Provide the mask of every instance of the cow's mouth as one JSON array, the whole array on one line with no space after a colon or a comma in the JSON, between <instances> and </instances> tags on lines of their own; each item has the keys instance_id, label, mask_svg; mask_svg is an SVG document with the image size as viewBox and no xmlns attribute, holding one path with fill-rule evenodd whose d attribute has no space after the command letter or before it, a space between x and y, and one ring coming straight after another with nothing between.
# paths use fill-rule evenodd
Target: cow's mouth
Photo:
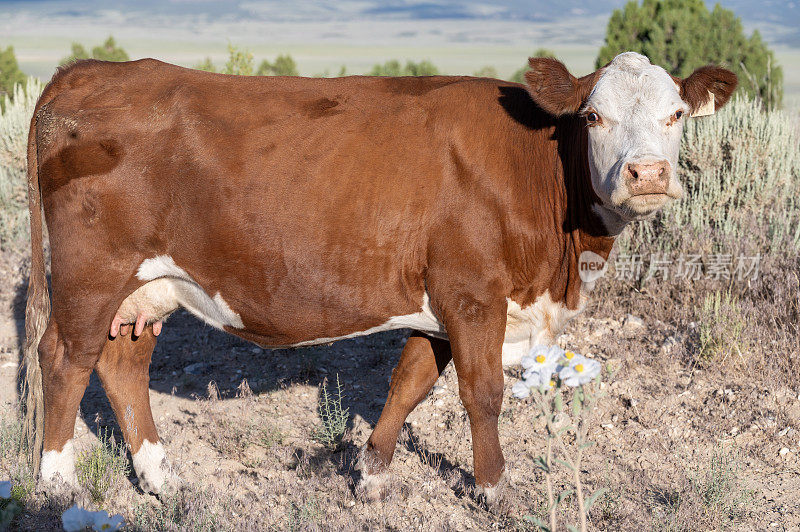
<instances>
[{"instance_id":1,"label":"cow's mouth","mask_svg":"<svg viewBox=\"0 0 800 532\"><path fill-rule=\"evenodd\" d=\"M651 193L635 194L631 195L627 201L633 201L633 200L644 203L663 203L667 201L671 198L666 192L662 193Z\"/></svg>"},{"instance_id":2,"label":"cow's mouth","mask_svg":"<svg viewBox=\"0 0 800 532\"><path fill-rule=\"evenodd\" d=\"M620 204L620 207L623 212L623 216L633 220L643 219L652 215L666 204L671 199L675 199L665 191L664 193L648 193L631 195Z\"/></svg>"}]
</instances>

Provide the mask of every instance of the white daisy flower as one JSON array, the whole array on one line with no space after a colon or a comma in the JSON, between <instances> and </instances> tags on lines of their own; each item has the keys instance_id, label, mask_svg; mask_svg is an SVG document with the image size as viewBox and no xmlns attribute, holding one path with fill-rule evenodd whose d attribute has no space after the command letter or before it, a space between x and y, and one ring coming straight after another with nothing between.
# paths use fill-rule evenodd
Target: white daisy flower
<instances>
[{"instance_id":1,"label":"white daisy flower","mask_svg":"<svg viewBox=\"0 0 800 532\"><path fill-rule=\"evenodd\" d=\"M556 345L549 346L541 345L535 345L526 356L522 357L521 362L524 369L538 371L551 366L556 367L564 352Z\"/></svg>"},{"instance_id":2,"label":"white daisy flower","mask_svg":"<svg viewBox=\"0 0 800 532\"><path fill-rule=\"evenodd\" d=\"M512 387L512 396L519 399L524 399L530 396L531 392L530 387L523 381L517 381Z\"/></svg>"},{"instance_id":3,"label":"white daisy flower","mask_svg":"<svg viewBox=\"0 0 800 532\"><path fill-rule=\"evenodd\" d=\"M96 531L106 531L110 532L119 530L124 524L124 518L120 515L109 516L105 511L100 511L98 512L94 512L93 523L93 529Z\"/></svg>"},{"instance_id":4,"label":"white daisy flower","mask_svg":"<svg viewBox=\"0 0 800 532\"><path fill-rule=\"evenodd\" d=\"M557 366L554 363L553 365L544 367L538 370L530 369L523 374L524 381L530 386L536 388L540 388L551 381L553 375L556 371Z\"/></svg>"},{"instance_id":5,"label":"white daisy flower","mask_svg":"<svg viewBox=\"0 0 800 532\"><path fill-rule=\"evenodd\" d=\"M88 527L93 525L93 519L92 512L74 505L62 513L62 525L66 532L78 532L83 530Z\"/></svg>"},{"instance_id":6,"label":"white daisy flower","mask_svg":"<svg viewBox=\"0 0 800 532\"><path fill-rule=\"evenodd\" d=\"M589 382L593 379L600 373L601 367L601 363L573 353L573 356L568 358L569 364L561 368L559 372L559 377L567 386L574 387L580 386Z\"/></svg>"},{"instance_id":7,"label":"white daisy flower","mask_svg":"<svg viewBox=\"0 0 800 532\"><path fill-rule=\"evenodd\" d=\"M11 493L12 485L10 481L0 481L0 499L11 499Z\"/></svg>"},{"instance_id":8,"label":"white daisy flower","mask_svg":"<svg viewBox=\"0 0 800 532\"><path fill-rule=\"evenodd\" d=\"M68 532L77 532L85 530L87 528L91 528L95 531L106 531L110 532L118 530L124 525L124 521L121 515L117 515L109 516L107 512L103 511L93 512L74 505L62 514L62 520L63 528Z\"/></svg>"}]
</instances>

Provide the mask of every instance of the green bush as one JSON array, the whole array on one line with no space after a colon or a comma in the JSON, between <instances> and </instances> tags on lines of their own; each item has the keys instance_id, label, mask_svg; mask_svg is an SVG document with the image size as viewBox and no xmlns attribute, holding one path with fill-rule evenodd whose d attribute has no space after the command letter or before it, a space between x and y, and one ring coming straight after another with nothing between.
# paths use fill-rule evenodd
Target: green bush
<instances>
[{"instance_id":1,"label":"green bush","mask_svg":"<svg viewBox=\"0 0 800 532\"><path fill-rule=\"evenodd\" d=\"M614 11L609 21L604 45L596 58L596 67L600 68L623 51L635 51L643 54L675 76L686 77L696 68L711 63L724 65L734 71L739 77L740 83L738 92L752 98L758 98L769 108L780 106L783 93L783 72L776 62L772 51L768 49L757 30L748 39L744 32L741 21L733 12L716 5L712 11L708 10L703 0L644 0L641 5L635 0L627 3L623 9Z\"/></svg>"},{"instance_id":2,"label":"green bush","mask_svg":"<svg viewBox=\"0 0 800 532\"><path fill-rule=\"evenodd\" d=\"M439 71L437 67L427 59L419 62L409 61L403 66L398 60L390 60L382 64L376 64L368 74L375 76L425 76L438 75Z\"/></svg>"},{"instance_id":3,"label":"green bush","mask_svg":"<svg viewBox=\"0 0 800 532\"><path fill-rule=\"evenodd\" d=\"M118 46L113 36L109 36L103 44L92 48L91 54L85 49L83 45L77 42L73 42L71 48L71 54L60 61L60 65L64 65L80 59L86 59L90 58L107 61L127 61L130 59L126 51L122 48Z\"/></svg>"},{"instance_id":4,"label":"green bush","mask_svg":"<svg viewBox=\"0 0 800 532\"><path fill-rule=\"evenodd\" d=\"M12 46L8 46L5 50L0 49L0 100L5 100L6 97L13 99L14 87L25 82L26 78L19 68L17 60ZM4 103L0 110L5 107Z\"/></svg>"},{"instance_id":5,"label":"green bush","mask_svg":"<svg viewBox=\"0 0 800 532\"><path fill-rule=\"evenodd\" d=\"M280 55L275 59L274 63L271 63L267 60L263 60L257 71L257 75L268 76L266 75L277 76L298 76L299 74L296 63L291 56L287 54L288 55Z\"/></svg>"},{"instance_id":6,"label":"green bush","mask_svg":"<svg viewBox=\"0 0 800 532\"><path fill-rule=\"evenodd\" d=\"M337 373L337 381L335 394L328 392L327 383L323 383L321 390L318 406L318 412L321 422L314 434L314 438L320 443L332 451L338 448L345 433L349 417L349 408L342 408L343 390Z\"/></svg>"},{"instance_id":7,"label":"green bush","mask_svg":"<svg viewBox=\"0 0 800 532\"><path fill-rule=\"evenodd\" d=\"M229 57L222 71L224 74L245 75L254 75L254 65L253 54L247 50L241 50L234 46L229 44L228 49Z\"/></svg>"},{"instance_id":8,"label":"green bush","mask_svg":"<svg viewBox=\"0 0 800 532\"><path fill-rule=\"evenodd\" d=\"M257 70L254 65L254 56L249 50L241 48L228 44L228 59L221 72L226 74L243 75L276 76L298 76L299 74L296 63L290 55L279 55L273 64L267 60L263 60ZM193 66L194 69L212 72L218 72L210 57L206 57L200 62Z\"/></svg>"},{"instance_id":9,"label":"green bush","mask_svg":"<svg viewBox=\"0 0 800 532\"><path fill-rule=\"evenodd\" d=\"M218 72L210 57L207 56L201 61L193 66L194 69L199 70L210 72Z\"/></svg>"}]
</instances>

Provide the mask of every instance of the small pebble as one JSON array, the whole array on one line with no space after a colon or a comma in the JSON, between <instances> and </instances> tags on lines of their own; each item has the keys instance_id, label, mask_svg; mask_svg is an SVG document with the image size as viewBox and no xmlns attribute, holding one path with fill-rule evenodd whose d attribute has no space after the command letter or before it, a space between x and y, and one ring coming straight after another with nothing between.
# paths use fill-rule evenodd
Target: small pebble
<instances>
[{"instance_id":1,"label":"small pebble","mask_svg":"<svg viewBox=\"0 0 800 532\"><path fill-rule=\"evenodd\" d=\"M784 456L788 454L790 451L790 449L785 447L782 447L779 452L780 456Z\"/></svg>"}]
</instances>

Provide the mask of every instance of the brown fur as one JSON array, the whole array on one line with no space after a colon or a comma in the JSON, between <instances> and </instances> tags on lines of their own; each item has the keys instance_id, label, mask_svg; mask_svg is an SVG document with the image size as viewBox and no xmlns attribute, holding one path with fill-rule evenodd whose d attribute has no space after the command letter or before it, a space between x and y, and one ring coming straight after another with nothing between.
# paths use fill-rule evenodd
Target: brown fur
<instances>
[{"instance_id":1,"label":"brown fur","mask_svg":"<svg viewBox=\"0 0 800 532\"><path fill-rule=\"evenodd\" d=\"M220 293L245 325L228 331L270 347L345 335L383 324L390 317L418 312L425 290L448 333L463 402L471 419L476 481L481 486L495 486L505 466L496 430L503 389L501 354L509 296L524 307L546 292L573 310L581 302L577 258L586 249L607 257L613 242L590 208L597 199L589 182L585 121L574 115L591 90L597 73L577 79L552 61L532 60L531 88L496 80L457 77L324 79L241 77L198 72L150 60L125 63L81 62L58 72L39 100L31 129L29 153L33 258L28 315L28 354L32 391L36 391L35 347L47 309L38 194L50 229L53 309L39 353L44 380L45 450L60 449L72 433L77 402L93 367L99 369L119 416L121 393L146 401L146 375L141 364L137 390L121 390L116 374L131 365L118 355L114 364L103 362L109 349L122 353L140 353L127 339L107 340L109 326L122 302L143 283L134 276L142 260L167 254L210 294ZM370 441L382 464L387 464L402 420L435 381L445 349L415 335L403 353L384 413ZM150 407L136 403L137 416Z\"/></svg>"},{"instance_id":2,"label":"brown fur","mask_svg":"<svg viewBox=\"0 0 800 532\"><path fill-rule=\"evenodd\" d=\"M526 72L525 77L531 97L543 110L555 116L577 113L584 104L602 73L602 69L580 78L573 76L560 61L551 58L542 57L538 58L529 58L530 71Z\"/></svg>"},{"instance_id":3,"label":"brown fur","mask_svg":"<svg viewBox=\"0 0 800 532\"><path fill-rule=\"evenodd\" d=\"M678 81L681 88L680 92L681 98L689 104L692 112L697 111L708 99L709 90L714 96L715 111L725 105L736 88L738 83L737 75L726 69L712 65L708 65L697 69L687 78Z\"/></svg>"}]
</instances>

